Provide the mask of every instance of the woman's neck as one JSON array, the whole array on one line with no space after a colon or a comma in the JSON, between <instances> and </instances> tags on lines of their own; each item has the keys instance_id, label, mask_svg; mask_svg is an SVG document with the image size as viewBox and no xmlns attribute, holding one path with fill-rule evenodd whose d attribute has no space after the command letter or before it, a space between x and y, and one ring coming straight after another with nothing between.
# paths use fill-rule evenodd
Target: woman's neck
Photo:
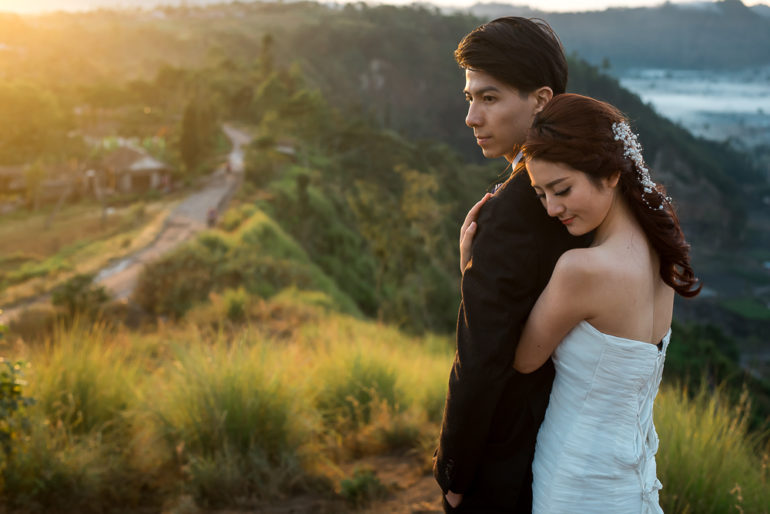
<instances>
[{"instance_id":1,"label":"woman's neck","mask_svg":"<svg viewBox=\"0 0 770 514\"><path fill-rule=\"evenodd\" d=\"M616 195L606 216L595 232L593 242L591 246L598 246L618 237L631 235L642 229L637 222L624 199L620 195Z\"/></svg>"}]
</instances>

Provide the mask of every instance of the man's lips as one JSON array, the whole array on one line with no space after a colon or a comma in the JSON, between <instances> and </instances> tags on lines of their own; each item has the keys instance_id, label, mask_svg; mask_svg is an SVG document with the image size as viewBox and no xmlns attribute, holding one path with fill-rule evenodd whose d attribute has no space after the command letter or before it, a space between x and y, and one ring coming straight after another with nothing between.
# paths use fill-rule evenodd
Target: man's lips
<instances>
[{"instance_id":1,"label":"man's lips","mask_svg":"<svg viewBox=\"0 0 770 514\"><path fill-rule=\"evenodd\" d=\"M572 223L574 220L575 216L571 216L573 217L563 218L558 219L565 225L568 225Z\"/></svg>"},{"instance_id":2,"label":"man's lips","mask_svg":"<svg viewBox=\"0 0 770 514\"><path fill-rule=\"evenodd\" d=\"M477 144L482 145L487 142L491 139L491 136L476 136L477 142Z\"/></svg>"}]
</instances>

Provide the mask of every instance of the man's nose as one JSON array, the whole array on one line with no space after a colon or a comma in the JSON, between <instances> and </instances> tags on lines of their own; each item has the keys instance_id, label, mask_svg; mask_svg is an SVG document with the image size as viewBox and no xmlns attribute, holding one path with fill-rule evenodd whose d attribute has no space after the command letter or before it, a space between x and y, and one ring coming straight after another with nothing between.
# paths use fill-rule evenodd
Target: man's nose
<instances>
[{"instance_id":1,"label":"man's nose","mask_svg":"<svg viewBox=\"0 0 770 514\"><path fill-rule=\"evenodd\" d=\"M471 128L477 127L481 125L482 118L478 108L472 103L468 106L468 110L465 121L466 125Z\"/></svg>"}]
</instances>

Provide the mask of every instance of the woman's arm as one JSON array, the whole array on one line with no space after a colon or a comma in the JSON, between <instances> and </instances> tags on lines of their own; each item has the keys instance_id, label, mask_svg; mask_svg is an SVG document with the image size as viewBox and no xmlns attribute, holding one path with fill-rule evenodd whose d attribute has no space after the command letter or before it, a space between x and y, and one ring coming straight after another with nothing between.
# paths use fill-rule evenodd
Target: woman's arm
<instances>
[{"instance_id":1,"label":"woman's arm","mask_svg":"<svg viewBox=\"0 0 770 514\"><path fill-rule=\"evenodd\" d=\"M600 279L592 264L591 251L587 249L576 249L564 253L558 261L548 284L538 299L527 320L517 347L514 368L521 373L531 373L540 368L548 359L565 336L581 321L593 317L597 303L595 281Z\"/></svg>"}]
</instances>

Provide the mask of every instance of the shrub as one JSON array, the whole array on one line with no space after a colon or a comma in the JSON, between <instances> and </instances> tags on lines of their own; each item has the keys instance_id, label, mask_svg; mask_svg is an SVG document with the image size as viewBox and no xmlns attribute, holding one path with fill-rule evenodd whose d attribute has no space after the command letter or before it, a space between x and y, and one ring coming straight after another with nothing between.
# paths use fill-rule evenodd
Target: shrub
<instances>
[{"instance_id":1,"label":"shrub","mask_svg":"<svg viewBox=\"0 0 770 514\"><path fill-rule=\"evenodd\" d=\"M109 295L103 286L97 286L93 284L94 274L78 274L53 290L52 295L52 301L53 305L62 307L66 309L71 318L73 318L78 315L82 315L88 318L93 318L109 299Z\"/></svg>"},{"instance_id":2,"label":"shrub","mask_svg":"<svg viewBox=\"0 0 770 514\"><path fill-rule=\"evenodd\" d=\"M86 328L76 322L73 328L56 333L51 344L44 348L40 348L33 354L35 365L31 388L40 408L52 424L63 423L72 434L121 430L124 414L135 401L136 391L134 387L139 378L139 366L129 358L126 349L117 343L104 344L111 336L102 326L96 325Z\"/></svg>"},{"instance_id":3,"label":"shrub","mask_svg":"<svg viewBox=\"0 0 770 514\"><path fill-rule=\"evenodd\" d=\"M248 300L248 296L246 292L242 287L236 290L229 289L224 292L224 299L227 319L234 322L239 322L245 320L246 311L246 307Z\"/></svg>"},{"instance_id":4,"label":"shrub","mask_svg":"<svg viewBox=\"0 0 770 514\"><path fill-rule=\"evenodd\" d=\"M396 388L396 372L387 365L360 352L350 357L337 355L338 362L331 361L317 380L320 388L317 398L317 406L328 424L340 426L349 425L354 429L371 422L373 404L380 400L393 410L397 407L399 394Z\"/></svg>"},{"instance_id":5,"label":"shrub","mask_svg":"<svg viewBox=\"0 0 770 514\"><path fill-rule=\"evenodd\" d=\"M194 242L185 245L165 256L145 266L140 274L134 294L135 301L148 311L157 314L166 314L179 318L195 303L206 299L214 283L213 278L216 265L216 260L210 249L203 245Z\"/></svg>"},{"instance_id":6,"label":"shrub","mask_svg":"<svg viewBox=\"0 0 770 514\"><path fill-rule=\"evenodd\" d=\"M29 421L26 415L26 408L33 404L34 400L30 397L24 396L24 387L26 383L23 379L23 369L27 365L22 361L13 362L0 357L0 448L2 452L0 464L0 471L4 471L7 464L13 459L14 447L23 438L23 433L29 431ZM2 482L0 482L0 490L2 490Z\"/></svg>"},{"instance_id":7,"label":"shrub","mask_svg":"<svg viewBox=\"0 0 770 514\"><path fill-rule=\"evenodd\" d=\"M175 454L178 447L187 470L191 492L203 503L218 505L240 495L270 496L293 486L303 478L300 463L300 445L307 436L307 428L300 423L295 403L299 399L282 381L281 376L274 373L275 363L267 361L267 350L257 345L250 347L237 343L230 346L219 344L209 347L197 346L177 351L177 360L165 376L161 395L154 395L147 408L154 412L159 433L168 444L169 451Z\"/></svg>"},{"instance_id":8,"label":"shrub","mask_svg":"<svg viewBox=\"0 0 770 514\"><path fill-rule=\"evenodd\" d=\"M352 478L344 479L340 482L341 495L352 505L356 507L362 507L374 500L384 497L387 493L387 489L381 482L372 469L355 469Z\"/></svg>"}]
</instances>

